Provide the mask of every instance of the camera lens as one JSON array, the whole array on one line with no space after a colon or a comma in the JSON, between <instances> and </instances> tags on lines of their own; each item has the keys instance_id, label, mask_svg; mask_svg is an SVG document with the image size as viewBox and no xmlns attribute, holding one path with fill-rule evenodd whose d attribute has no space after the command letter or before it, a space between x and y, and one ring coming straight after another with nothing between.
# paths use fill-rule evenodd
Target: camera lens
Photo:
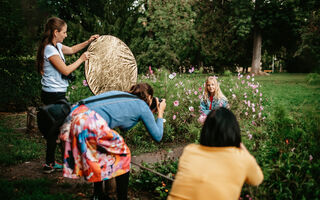
<instances>
[{"instance_id":1,"label":"camera lens","mask_svg":"<svg viewBox=\"0 0 320 200\"><path fill-rule=\"evenodd\" d=\"M152 102L150 108L152 110L153 110L157 108L157 104L156 97L154 97L152 98Z\"/></svg>"}]
</instances>

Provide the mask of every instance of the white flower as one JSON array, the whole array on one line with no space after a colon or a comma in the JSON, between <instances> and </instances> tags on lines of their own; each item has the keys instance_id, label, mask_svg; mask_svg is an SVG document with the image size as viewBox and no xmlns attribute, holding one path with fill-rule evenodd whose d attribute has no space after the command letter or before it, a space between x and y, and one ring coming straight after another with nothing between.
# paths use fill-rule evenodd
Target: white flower
<instances>
[{"instance_id":1,"label":"white flower","mask_svg":"<svg viewBox=\"0 0 320 200\"><path fill-rule=\"evenodd\" d=\"M169 79L173 79L175 76L172 74L170 74L169 77Z\"/></svg>"}]
</instances>

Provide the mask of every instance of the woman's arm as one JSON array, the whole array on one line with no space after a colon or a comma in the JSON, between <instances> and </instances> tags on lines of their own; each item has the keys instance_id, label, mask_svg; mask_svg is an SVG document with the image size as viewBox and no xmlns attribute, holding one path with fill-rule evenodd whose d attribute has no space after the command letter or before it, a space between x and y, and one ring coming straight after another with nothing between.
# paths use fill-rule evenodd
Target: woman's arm
<instances>
[{"instance_id":1,"label":"woman's arm","mask_svg":"<svg viewBox=\"0 0 320 200\"><path fill-rule=\"evenodd\" d=\"M204 114L208 115L210 111L208 106L206 102L202 99L200 102L200 109Z\"/></svg>"},{"instance_id":2,"label":"woman's arm","mask_svg":"<svg viewBox=\"0 0 320 200\"><path fill-rule=\"evenodd\" d=\"M66 76L67 76L76 69L86 60L90 58L89 52L84 52L80 57L80 58L73 63L67 66L60 57L59 55L54 55L50 57L49 56L49 60L54 67L62 74Z\"/></svg>"},{"instance_id":3,"label":"woman's arm","mask_svg":"<svg viewBox=\"0 0 320 200\"><path fill-rule=\"evenodd\" d=\"M247 161L249 166L247 172L247 177L245 181L247 183L255 186L260 185L264 178L262 171L260 167L257 163L255 159L249 152L243 144L244 143L240 143L240 149L241 149L246 153L248 154L248 161Z\"/></svg>"},{"instance_id":4,"label":"woman's arm","mask_svg":"<svg viewBox=\"0 0 320 200\"><path fill-rule=\"evenodd\" d=\"M143 122L149 133L155 141L160 142L163 136L163 114L166 107L166 104L165 99L163 99L159 106L158 110L158 117L156 121L149 107L147 106L143 109L146 109L146 111L142 113L141 118L141 119Z\"/></svg>"},{"instance_id":5,"label":"woman's arm","mask_svg":"<svg viewBox=\"0 0 320 200\"><path fill-rule=\"evenodd\" d=\"M94 40L98 38L99 36L97 33L96 35L92 35L88 40L78 44L71 47L70 47L63 45L62 46L62 51L65 55L69 55L74 54L81 50L87 46Z\"/></svg>"}]
</instances>

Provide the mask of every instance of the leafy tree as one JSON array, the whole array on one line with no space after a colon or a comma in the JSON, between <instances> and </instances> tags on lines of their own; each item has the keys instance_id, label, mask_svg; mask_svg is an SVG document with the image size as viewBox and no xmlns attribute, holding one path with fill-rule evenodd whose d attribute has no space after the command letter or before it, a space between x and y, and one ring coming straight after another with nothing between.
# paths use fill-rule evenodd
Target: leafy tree
<instances>
[{"instance_id":1,"label":"leafy tree","mask_svg":"<svg viewBox=\"0 0 320 200\"><path fill-rule=\"evenodd\" d=\"M66 43L72 43L72 44L80 42L88 38L92 34L97 33L101 35L112 35L119 38L129 45L133 37L132 33L136 26L137 20L140 15L139 10L139 5L134 4L136 0L99 0L95 1L85 0L72 0L50 1L40 0L45 2L50 9L52 14L64 19L68 25L68 33L69 37L67 38Z\"/></svg>"},{"instance_id":2,"label":"leafy tree","mask_svg":"<svg viewBox=\"0 0 320 200\"><path fill-rule=\"evenodd\" d=\"M140 17L139 20L143 26L144 30L143 37L144 37L141 43L136 42L141 48L138 49L137 60L140 65L140 69L145 70L147 66L166 67L173 70L177 70L179 65L191 63L190 59L192 56L196 35L194 28L194 24L196 15L191 6L190 2L185 0L182 1L178 0L168 0L164 1L160 0L154 0L145 2L145 8L144 17Z\"/></svg>"},{"instance_id":3,"label":"leafy tree","mask_svg":"<svg viewBox=\"0 0 320 200\"><path fill-rule=\"evenodd\" d=\"M268 53L282 55L283 59L291 59L298 48L301 37L300 32L302 27L308 22L309 16L312 10L317 10L319 7L317 1L313 0L306 0L302 1L298 0L285 1L273 0L259 0L249 3L251 1L243 0L236 1L232 1L232 5L233 9L238 10L237 14L234 19L236 23L244 25L239 27L243 30L251 30L253 34L253 50L252 69L253 73L259 73L261 58L261 49L264 48Z\"/></svg>"},{"instance_id":4,"label":"leafy tree","mask_svg":"<svg viewBox=\"0 0 320 200\"><path fill-rule=\"evenodd\" d=\"M0 48L0 55L5 56L14 56L12 57L22 56L33 55L36 47L38 26L42 23L40 19L46 15L46 9L42 8L35 0L14 0L10 1L8 0L4 0L0 2L1 11L0 14L0 29L2 36Z\"/></svg>"}]
</instances>

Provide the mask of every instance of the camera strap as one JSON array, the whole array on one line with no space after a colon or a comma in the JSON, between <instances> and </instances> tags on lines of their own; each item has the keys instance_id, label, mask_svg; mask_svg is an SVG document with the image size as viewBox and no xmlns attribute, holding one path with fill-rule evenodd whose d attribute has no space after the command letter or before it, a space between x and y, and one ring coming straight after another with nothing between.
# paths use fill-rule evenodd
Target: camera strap
<instances>
[{"instance_id":1,"label":"camera strap","mask_svg":"<svg viewBox=\"0 0 320 200\"><path fill-rule=\"evenodd\" d=\"M119 94L117 95L113 95L99 98L95 99L87 100L82 100L78 102L79 105L83 105L97 101L109 99L114 98L129 98L140 99L137 97L132 95L126 94Z\"/></svg>"},{"instance_id":2,"label":"camera strap","mask_svg":"<svg viewBox=\"0 0 320 200\"><path fill-rule=\"evenodd\" d=\"M57 50L61 59L62 59L65 64L65 61L64 57L62 57L61 53L57 46L55 46L52 44Z\"/></svg>"}]
</instances>

